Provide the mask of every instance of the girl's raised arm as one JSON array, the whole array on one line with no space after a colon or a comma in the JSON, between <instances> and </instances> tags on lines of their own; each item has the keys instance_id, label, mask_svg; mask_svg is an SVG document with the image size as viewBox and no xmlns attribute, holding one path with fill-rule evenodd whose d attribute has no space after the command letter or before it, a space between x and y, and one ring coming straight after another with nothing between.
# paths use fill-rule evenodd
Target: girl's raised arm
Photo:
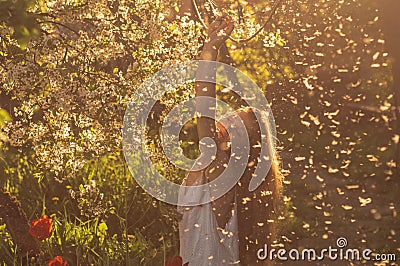
<instances>
[{"instance_id":1,"label":"girl's raised arm","mask_svg":"<svg viewBox=\"0 0 400 266\"><path fill-rule=\"evenodd\" d=\"M216 140L216 124L214 119L204 116L207 114L215 118L216 99L215 101L216 93L216 87L214 83L199 81L195 85L195 97L201 97L199 96L209 97L209 100L205 101L196 101L196 111L198 116L197 123L197 129L200 142L204 137L209 137ZM208 37L204 45L204 46L199 60L216 61L219 49L229 36L234 28L234 24L231 17L226 14L223 14L214 21L210 26L208 30ZM216 76L216 69L210 69L208 64L200 65L200 66L197 72L197 77L206 77L211 78Z\"/></svg>"}]
</instances>

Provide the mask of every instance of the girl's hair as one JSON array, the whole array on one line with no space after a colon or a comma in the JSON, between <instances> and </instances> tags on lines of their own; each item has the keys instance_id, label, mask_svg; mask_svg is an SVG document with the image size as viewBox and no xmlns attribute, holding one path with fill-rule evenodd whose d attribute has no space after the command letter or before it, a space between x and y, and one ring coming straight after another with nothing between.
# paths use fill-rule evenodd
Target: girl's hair
<instances>
[{"instance_id":1,"label":"girl's hair","mask_svg":"<svg viewBox=\"0 0 400 266\"><path fill-rule=\"evenodd\" d=\"M258 121L254 110L248 107L237 110L237 113L245 125L250 143L250 152L247 166L245 172L236 186L237 198L238 223L239 239L239 252L241 265L255 265L265 263L258 260L256 252L266 244L270 246L277 238L277 225L282 203L282 176L279 166L278 157L274 149L271 132L268 124L262 121ZM255 190L250 192L248 188L260 158L261 148L261 133L260 126L265 127L267 134L267 140L271 163L271 167L267 175L261 185Z\"/></svg>"}]
</instances>

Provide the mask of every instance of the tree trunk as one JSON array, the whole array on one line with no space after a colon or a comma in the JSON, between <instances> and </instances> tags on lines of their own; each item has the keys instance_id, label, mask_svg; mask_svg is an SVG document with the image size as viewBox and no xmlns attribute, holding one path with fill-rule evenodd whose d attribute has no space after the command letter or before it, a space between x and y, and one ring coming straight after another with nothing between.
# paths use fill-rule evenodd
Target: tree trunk
<instances>
[{"instance_id":1,"label":"tree trunk","mask_svg":"<svg viewBox=\"0 0 400 266\"><path fill-rule=\"evenodd\" d=\"M0 190L0 217L5 224L7 229L10 233L14 243L18 248L18 253L22 255L28 254L29 257L33 257L38 255L40 251L36 241L29 233L29 226L28 221L26 215L19 205L15 198L11 197L11 195L3 190Z\"/></svg>"}]
</instances>

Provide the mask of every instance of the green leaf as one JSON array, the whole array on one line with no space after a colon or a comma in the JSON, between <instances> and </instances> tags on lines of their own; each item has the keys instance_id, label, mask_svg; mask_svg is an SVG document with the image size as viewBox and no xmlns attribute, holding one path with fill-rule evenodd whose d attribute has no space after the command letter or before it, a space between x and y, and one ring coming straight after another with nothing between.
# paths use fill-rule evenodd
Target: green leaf
<instances>
[{"instance_id":1,"label":"green leaf","mask_svg":"<svg viewBox=\"0 0 400 266\"><path fill-rule=\"evenodd\" d=\"M2 127L5 122L10 121L12 120L10 116L6 110L0 108L0 127Z\"/></svg>"},{"instance_id":2,"label":"green leaf","mask_svg":"<svg viewBox=\"0 0 400 266\"><path fill-rule=\"evenodd\" d=\"M108 227L106 223L103 222L99 224L98 229L101 233L105 234L105 233L108 229Z\"/></svg>"}]
</instances>

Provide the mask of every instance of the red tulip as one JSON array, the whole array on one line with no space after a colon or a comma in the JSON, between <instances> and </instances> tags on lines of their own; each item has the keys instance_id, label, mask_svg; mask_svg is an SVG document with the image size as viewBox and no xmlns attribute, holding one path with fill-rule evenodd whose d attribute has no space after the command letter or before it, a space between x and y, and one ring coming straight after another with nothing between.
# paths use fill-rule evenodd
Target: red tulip
<instances>
[{"instance_id":1,"label":"red tulip","mask_svg":"<svg viewBox=\"0 0 400 266\"><path fill-rule=\"evenodd\" d=\"M165 266L187 266L190 264L188 263L184 263L186 264L182 265L183 261L182 262L182 257L178 256L176 256L172 258L169 258L166 262Z\"/></svg>"},{"instance_id":2,"label":"red tulip","mask_svg":"<svg viewBox=\"0 0 400 266\"><path fill-rule=\"evenodd\" d=\"M67 261L64 261L61 256L56 256L53 260L49 261L48 266L63 266L67 265Z\"/></svg>"},{"instance_id":3,"label":"red tulip","mask_svg":"<svg viewBox=\"0 0 400 266\"><path fill-rule=\"evenodd\" d=\"M45 239L50 237L52 233L52 220L45 215L43 213L42 218L31 221L30 228L29 232L32 236L41 241Z\"/></svg>"}]
</instances>

